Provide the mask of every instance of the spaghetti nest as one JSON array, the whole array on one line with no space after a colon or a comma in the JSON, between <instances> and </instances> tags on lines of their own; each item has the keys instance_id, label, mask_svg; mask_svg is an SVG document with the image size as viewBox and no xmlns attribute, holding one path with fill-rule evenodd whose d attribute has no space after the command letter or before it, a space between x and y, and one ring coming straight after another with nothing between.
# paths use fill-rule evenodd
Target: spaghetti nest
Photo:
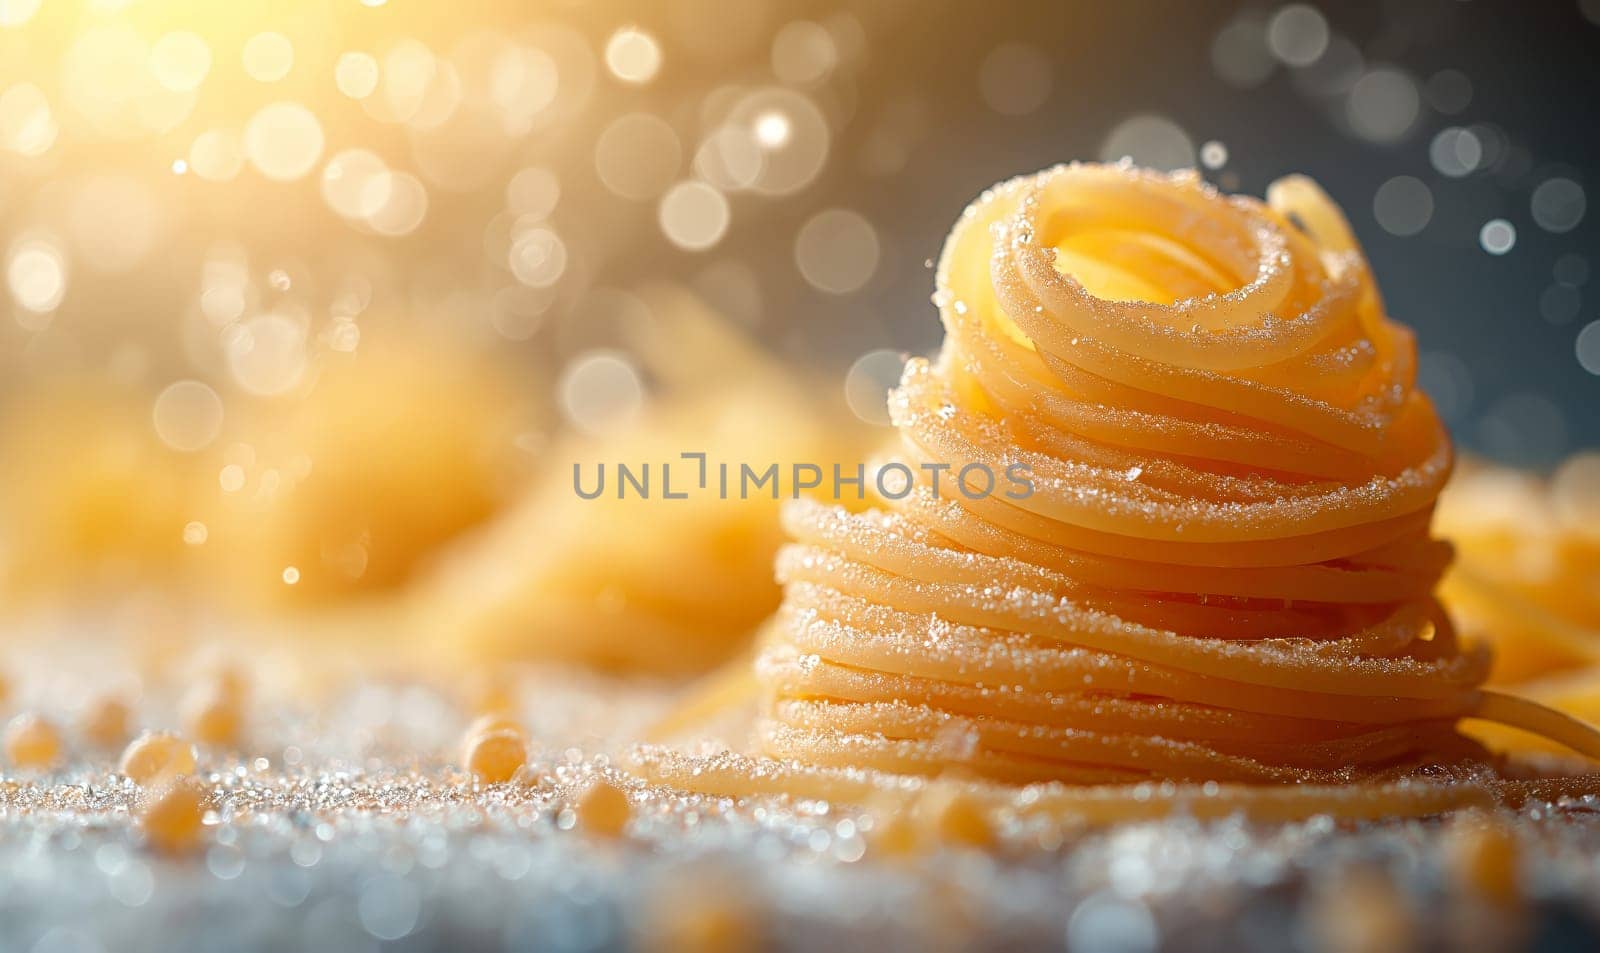
<instances>
[{"instance_id":1,"label":"spaghetti nest","mask_svg":"<svg viewBox=\"0 0 1600 953\"><path fill-rule=\"evenodd\" d=\"M784 521L795 540L778 559L786 598L755 665L763 703L759 745L788 776L958 775L998 784L1188 782L1331 787L1432 773L1482 777L1488 753L1457 730L1464 716L1506 721L1596 751L1584 726L1527 703L1481 691L1490 661L1484 649L1463 647L1431 593L1451 554L1428 530L1435 499L1451 468L1451 442L1416 383L1413 335L1389 318L1344 216L1310 180L1295 176L1273 184L1266 201L1222 195L1189 172L1167 176L1120 166L1069 165L1002 183L966 209L944 249L935 297L947 334L936 361L912 360L890 404L914 487L864 514L818 503L791 504ZM733 770L705 770L733 793L757 789ZM993 485L995 473L1026 474L1027 492ZM670 779L675 761L662 759L656 773Z\"/></svg>"}]
</instances>

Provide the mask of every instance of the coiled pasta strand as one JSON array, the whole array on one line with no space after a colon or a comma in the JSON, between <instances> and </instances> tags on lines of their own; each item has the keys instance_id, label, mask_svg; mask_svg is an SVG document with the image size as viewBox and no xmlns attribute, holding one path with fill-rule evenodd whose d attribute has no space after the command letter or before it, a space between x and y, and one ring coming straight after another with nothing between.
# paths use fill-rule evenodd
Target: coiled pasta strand
<instances>
[{"instance_id":1,"label":"coiled pasta strand","mask_svg":"<svg viewBox=\"0 0 1600 953\"><path fill-rule=\"evenodd\" d=\"M756 741L769 762L728 759L700 764L690 786L734 795L779 789L862 795L909 777L963 776L992 794L997 786L1034 785L1030 809L1113 817L1145 813L1135 792L1152 783L1174 792L1160 803L1230 804L1270 815L1330 812L1350 816L1423 813L1497 797L1489 753L1457 729L1465 717L1512 723L1600 758L1600 737L1589 727L1525 701L1482 691L1489 655L1461 644L1432 593L1451 551L1428 533L1431 508L1452 466L1450 439L1415 382L1413 336L1390 319L1342 214L1311 181L1295 176L1273 185L1266 201L1221 195L1190 173L1162 175L1120 166L1070 165L1000 184L967 208L944 249L935 298L947 335L937 359L911 361L889 404L915 486L864 514L815 502L791 504L783 518L793 542L778 558L786 598L754 665L762 711ZM681 760L646 751L641 762L663 782L687 782ZM999 492L992 475L1022 472L1032 492ZM1443 778L1408 788L1418 771Z\"/></svg>"}]
</instances>

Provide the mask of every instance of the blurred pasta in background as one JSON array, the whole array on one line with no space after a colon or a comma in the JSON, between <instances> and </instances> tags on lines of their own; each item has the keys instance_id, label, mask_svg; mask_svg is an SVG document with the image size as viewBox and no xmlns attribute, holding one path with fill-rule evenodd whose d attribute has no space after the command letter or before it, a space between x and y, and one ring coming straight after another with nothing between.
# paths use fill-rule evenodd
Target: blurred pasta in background
<instances>
[{"instance_id":1,"label":"blurred pasta in background","mask_svg":"<svg viewBox=\"0 0 1600 953\"><path fill-rule=\"evenodd\" d=\"M495 514L508 500L535 459L515 442L530 427L530 388L500 362L466 354L438 339L371 343L358 359L330 362L305 397L278 416L262 441L232 444L222 452L213 518L207 520L207 542L234 575L230 587L268 601L312 605L392 590L410 582L417 567L446 542Z\"/></svg>"},{"instance_id":2,"label":"blurred pasta in background","mask_svg":"<svg viewBox=\"0 0 1600 953\"><path fill-rule=\"evenodd\" d=\"M461 658L554 657L615 669L682 675L705 671L738 651L780 601L771 566L784 536L777 515L791 488L721 492L719 468L814 465L825 470L850 464L872 449L868 434L818 382L784 368L682 291L662 285L641 293L660 320L632 331L660 392L648 409L613 401L606 416L586 419L594 433L573 435L551 447L527 495L514 510L452 553L418 606L424 628ZM622 491L616 465L654 472L649 491ZM661 466L670 464L679 499L666 499ZM699 487L700 462L682 458L685 453L704 454L707 485ZM592 500L577 494L578 468L586 492L598 492ZM611 481L597 491L597 473L604 466ZM569 378L566 394L588 385Z\"/></svg>"},{"instance_id":3,"label":"blurred pasta in background","mask_svg":"<svg viewBox=\"0 0 1600 953\"><path fill-rule=\"evenodd\" d=\"M163 446L141 408L125 394L98 381L70 375L11 400L0 423L0 513L5 528L0 547L0 590L11 604L28 597L89 598L99 586L115 588L173 577L187 558L182 531L203 477L194 461Z\"/></svg>"},{"instance_id":4,"label":"blurred pasta in background","mask_svg":"<svg viewBox=\"0 0 1600 953\"><path fill-rule=\"evenodd\" d=\"M498 360L410 334L372 341L360 357L335 354L308 371L294 398L275 405L237 404L224 421L217 392L193 379L164 388L148 411L138 391L74 377L35 388L0 420L0 513L5 533L0 579L9 615L54 605L107 609L130 597L212 615L339 607L394 597L443 544L495 514L508 502L537 460L525 437L539 413L530 388Z\"/></svg>"},{"instance_id":5,"label":"blurred pasta in background","mask_svg":"<svg viewBox=\"0 0 1600 953\"><path fill-rule=\"evenodd\" d=\"M1568 458L1549 478L1471 461L1463 466L1440 501L1437 528L1456 545L1456 560L1440 592L1466 638L1490 641L1496 652L1491 681L1589 721L1600 721L1600 455L1589 453ZM1525 735L1485 727L1493 738L1524 744L1539 744Z\"/></svg>"}]
</instances>

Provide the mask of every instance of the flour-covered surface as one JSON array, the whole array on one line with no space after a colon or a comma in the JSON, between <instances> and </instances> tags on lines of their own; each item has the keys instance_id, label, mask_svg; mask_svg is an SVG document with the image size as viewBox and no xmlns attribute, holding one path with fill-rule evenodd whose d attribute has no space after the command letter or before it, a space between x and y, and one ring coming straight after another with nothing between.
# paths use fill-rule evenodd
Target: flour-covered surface
<instances>
[{"instance_id":1,"label":"flour-covered surface","mask_svg":"<svg viewBox=\"0 0 1600 953\"><path fill-rule=\"evenodd\" d=\"M1600 817L1591 803L1527 806L1514 812L1361 826L1320 818L1284 826L1183 819L1051 833L1002 828L995 850L928 845L907 855L879 847L873 815L812 801L718 799L648 789L621 770L627 750L674 700L676 690L557 671L527 671L500 683L529 736L529 762L511 783L479 785L457 767L455 751L471 716L470 694L453 683L356 675L348 685L324 679L315 693L260 666L260 684L293 684L318 704L261 690L251 694L238 750L199 749L207 807L201 838L186 851L156 850L139 819L148 794L116 771L116 751L95 750L74 727L82 701L67 689L30 693L15 674L8 709L34 711L60 725L67 761L51 771L7 770L0 791L0 949L20 952L329 949L574 950L641 948L911 949L1052 947L1079 950L1387 949L1420 946L1580 948L1600 938ZM598 775L629 792L630 818L619 837L586 822L581 794ZM178 717L151 683L134 707L133 727L176 727ZM59 665L32 685L76 684Z\"/></svg>"}]
</instances>

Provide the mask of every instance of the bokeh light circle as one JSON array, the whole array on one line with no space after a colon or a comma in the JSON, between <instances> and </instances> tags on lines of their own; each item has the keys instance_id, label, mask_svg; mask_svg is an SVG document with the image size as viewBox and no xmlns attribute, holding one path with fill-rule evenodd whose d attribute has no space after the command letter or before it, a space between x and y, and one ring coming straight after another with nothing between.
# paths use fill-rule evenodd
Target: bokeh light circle
<instances>
[{"instance_id":1,"label":"bokeh light circle","mask_svg":"<svg viewBox=\"0 0 1600 953\"><path fill-rule=\"evenodd\" d=\"M812 21L798 20L787 24L779 30L774 38L771 51L771 63L774 75L782 82L797 85L809 85L825 79L838 63L839 54L833 37L826 28Z\"/></svg>"},{"instance_id":2,"label":"bokeh light circle","mask_svg":"<svg viewBox=\"0 0 1600 953\"><path fill-rule=\"evenodd\" d=\"M220 433L224 416L223 402L215 390L206 383L196 380L182 380L169 385L156 398L152 412L153 425L160 440L173 449L185 452L194 452L209 446Z\"/></svg>"},{"instance_id":3,"label":"bokeh light circle","mask_svg":"<svg viewBox=\"0 0 1600 953\"><path fill-rule=\"evenodd\" d=\"M1100 151L1101 161L1116 162L1128 157L1136 165L1163 171L1171 171L1193 167L1196 162L1195 145L1182 127L1167 117L1149 114L1140 114L1125 119L1112 129L1102 144Z\"/></svg>"},{"instance_id":4,"label":"bokeh light circle","mask_svg":"<svg viewBox=\"0 0 1600 953\"><path fill-rule=\"evenodd\" d=\"M548 287L560 279L567 265L567 248L560 236L549 228L535 227L526 229L514 234L509 253L508 264L514 276L522 283L532 288Z\"/></svg>"},{"instance_id":5,"label":"bokeh light circle","mask_svg":"<svg viewBox=\"0 0 1600 953\"><path fill-rule=\"evenodd\" d=\"M888 391L899 384L907 357L904 352L887 349L877 349L866 353L853 362L844 378L844 392L847 405L855 416L866 423L878 426L889 426L891 422L888 407Z\"/></svg>"},{"instance_id":6,"label":"bokeh light circle","mask_svg":"<svg viewBox=\"0 0 1600 953\"><path fill-rule=\"evenodd\" d=\"M1292 3L1277 10L1268 22L1267 33L1268 48L1277 59L1289 66L1306 67L1320 59L1328 47L1330 34L1327 21L1319 11L1306 4Z\"/></svg>"},{"instance_id":7,"label":"bokeh light circle","mask_svg":"<svg viewBox=\"0 0 1600 953\"><path fill-rule=\"evenodd\" d=\"M1571 231L1580 223L1586 211L1586 195L1582 186L1572 179L1564 177L1553 177L1542 182L1534 190L1531 197L1531 214L1536 224L1547 231L1559 234Z\"/></svg>"},{"instance_id":8,"label":"bokeh light circle","mask_svg":"<svg viewBox=\"0 0 1600 953\"><path fill-rule=\"evenodd\" d=\"M1362 75L1350 90L1347 106L1347 118L1353 131L1362 138L1377 143L1395 142L1404 137L1412 128L1420 114L1420 97L1416 84L1407 73L1392 67L1377 67Z\"/></svg>"},{"instance_id":9,"label":"bokeh light circle","mask_svg":"<svg viewBox=\"0 0 1600 953\"><path fill-rule=\"evenodd\" d=\"M606 434L628 426L635 420L644 406L645 392L639 372L626 354L613 350L597 350L578 354L564 371L558 385L559 402L566 418L579 431L594 435Z\"/></svg>"},{"instance_id":10,"label":"bokeh light circle","mask_svg":"<svg viewBox=\"0 0 1600 953\"><path fill-rule=\"evenodd\" d=\"M375 58L368 53L356 51L342 53L335 66L335 83L340 93L352 99L362 100L372 95L376 91L380 77L379 67Z\"/></svg>"},{"instance_id":11,"label":"bokeh light circle","mask_svg":"<svg viewBox=\"0 0 1600 953\"><path fill-rule=\"evenodd\" d=\"M1247 89L1259 86L1269 78L1278 64L1267 45L1267 26L1264 20L1254 14L1245 14L1236 18L1223 27L1212 40L1210 55L1213 68L1224 81L1233 87Z\"/></svg>"},{"instance_id":12,"label":"bokeh light circle","mask_svg":"<svg viewBox=\"0 0 1600 953\"><path fill-rule=\"evenodd\" d=\"M260 82L274 82L288 75L293 66L295 57L293 44L288 37L276 32L263 32L253 36L245 43L242 53L242 64L247 75Z\"/></svg>"},{"instance_id":13,"label":"bokeh light circle","mask_svg":"<svg viewBox=\"0 0 1600 953\"><path fill-rule=\"evenodd\" d=\"M53 311L60 305L65 293L67 282L67 263L59 247L51 241L41 238L31 238L18 241L10 253L6 268L6 281L12 296L19 307L36 314L45 314Z\"/></svg>"},{"instance_id":14,"label":"bokeh light circle","mask_svg":"<svg viewBox=\"0 0 1600 953\"><path fill-rule=\"evenodd\" d=\"M711 132L697 149L693 162L694 171L701 178L723 191L751 189L760 178L765 162L765 150L752 130L730 125L721 126Z\"/></svg>"},{"instance_id":15,"label":"bokeh light circle","mask_svg":"<svg viewBox=\"0 0 1600 953\"><path fill-rule=\"evenodd\" d=\"M265 177L279 181L291 181L305 176L317 161L323 151L324 137L321 126L314 114L301 103L282 101L267 105L255 113L246 125L244 137L244 154Z\"/></svg>"},{"instance_id":16,"label":"bokeh light circle","mask_svg":"<svg viewBox=\"0 0 1600 953\"><path fill-rule=\"evenodd\" d=\"M603 184L616 195L633 200L652 200L660 196L677 176L682 158L681 142L671 126L659 117L645 113L631 113L615 119L602 131L595 148L596 170Z\"/></svg>"},{"instance_id":17,"label":"bokeh light circle","mask_svg":"<svg viewBox=\"0 0 1600 953\"><path fill-rule=\"evenodd\" d=\"M1591 322L1581 329L1575 340L1575 351L1578 362L1582 368L1590 374L1600 376L1600 319Z\"/></svg>"},{"instance_id":18,"label":"bokeh light circle","mask_svg":"<svg viewBox=\"0 0 1600 953\"><path fill-rule=\"evenodd\" d=\"M210 48L202 37L190 31L175 31L163 35L152 45L150 53L150 68L156 79L166 89L177 92L186 92L196 89L206 77L212 65L212 54Z\"/></svg>"},{"instance_id":19,"label":"bokeh light circle","mask_svg":"<svg viewBox=\"0 0 1600 953\"><path fill-rule=\"evenodd\" d=\"M321 178L321 192L324 199L332 209L345 218L363 220L374 214L388 202L392 180L384 175L388 170L387 164L372 151L356 148L341 151L330 158L324 167ZM374 180L383 177L375 186Z\"/></svg>"},{"instance_id":20,"label":"bokeh light circle","mask_svg":"<svg viewBox=\"0 0 1600 953\"><path fill-rule=\"evenodd\" d=\"M730 204L720 191L703 182L690 181L677 184L663 196L658 211L659 223L664 233L672 243L687 250L700 251L713 247L727 231L730 219Z\"/></svg>"},{"instance_id":21,"label":"bokeh light circle","mask_svg":"<svg viewBox=\"0 0 1600 953\"><path fill-rule=\"evenodd\" d=\"M1484 151L1482 142L1472 130L1452 125L1438 132L1430 144L1429 153L1431 163L1438 172L1448 177L1457 178L1463 177L1478 169L1483 161Z\"/></svg>"},{"instance_id":22,"label":"bokeh light circle","mask_svg":"<svg viewBox=\"0 0 1600 953\"><path fill-rule=\"evenodd\" d=\"M391 237L403 236L414 232L425 219L429 206L428 193L421 180L411 173L385 170L369 178L363 187L361 205L369 210L365 216L365 223L379 234Z\"/></svg>"},{"instance_id":23,"label":"bokeh light circle","mask_svg":"<svg viewBox=\"0 0 1600 953\"><path fill-rule=\"evenodd\" d=\"M1415 177L1402 175L1391 178L1382 184L1374 196L1374 217L1382 228L1391 234L1403 237L1415 235L1423 230L1432 218L1434 207L1434 200L1431 190L1423 181Z\"/></svg>"},{"instance_id":24,"label":"bokeh light circle","mask_svg":"<svg viewBox=\"0 0 1600 953\"><path fill-rule=\"evenodd\" d=\"M188 165L198 176L209 181L226 181L235 177L243 167L245 159L240 138L229 130L207 130L197 136L191 145L188 155Z\"/></svg>"},{"instance_id":25,"label":"bokeh light circle","mask_svg":"<svg viewBox=\"0 0 1600 953\"><path fill-rule=\"evenodd\" d=\"M878 237L870 222L856 212L843 209L827 209L813 216L800 229L795 242L795 261L803 277L815 288L833 294L846 294L859 290L870 280L878 265L880 250Z\"/></svg>"},{"instance_id":26,"label":"bokeh light circle","mask_svg":"<svg viewBox=\"0 0 1600 953\"><path fill-rule=\"evenodd\" d=\"M615 77L629 83L644 84L653 79L659 71L662 63L661 48L653 36L635 27L625 27L615 32L606 43L605 60L607 67Z\"/></svg>"},{"instance_id":27,"label":"bokeh light circle","mask_svg":"<svg viewBox=\"0 0 1600 953\"><path fill-rule=\"evenodd\" d=\"M1444 115L1456 115L1464 111L1471 102L1473 94L1473 88L1470 78L1460 71L1453 69L1443 69L1431 75L1424 86L1423 95L1430 106Z\"/></svg>"},{"instance_id":28,"label":"bokeh light circle","mask_svg":"<svg viewBox=\"0 0 1600 953\"><path fill-rule=\"evenodd\" d=\"M828 121L812 101L796 91L782 88L766 88L745 96L730 111L727 122L732 128L751 138L761 153L760 170L750 187L755 191L770 195L791 195L812 183L825 165L831 146L831 135Z\"/></svg>"},{"instance_id":29,"label":"bokeh light circle","mask_svg":"<svg viewBox=\"0 0 1600 953\"><path fill-rule=\"evenodd\" d=\"M225 343L225 351L231 375L242 390L258 396L272 396L288 392L300 383L306 370L307 356L306 352L307 336L303 324L285 315L269 313L248 320L231 328Z\"/></svg>"},{"instance_id":30,"label":"bokeh light circle","mask_svg":"<svg viewBox=\"0 0 1600 953\"><path fill-rule=\"evenodd\" d=\"M1482 248L1492 255L1501 256L1512 250L1516 242L1516 229L1507 219L1498 218L1486 222L1480 230L1479 241Z\"/></svg>"}]
</instances>

